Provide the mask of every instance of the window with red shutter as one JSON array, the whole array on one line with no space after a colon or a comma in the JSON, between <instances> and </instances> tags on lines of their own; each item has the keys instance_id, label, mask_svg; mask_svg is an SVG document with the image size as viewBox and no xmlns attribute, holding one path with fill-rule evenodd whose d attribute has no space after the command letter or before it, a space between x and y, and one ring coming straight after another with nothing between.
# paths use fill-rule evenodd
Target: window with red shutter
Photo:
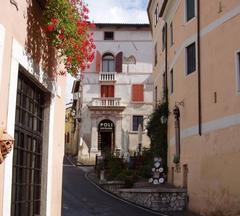
<instances>
[{"instance_id":1,"label":"window with red shutter","mask_svg":"<svg viewBox=\"0 0 240 216\"><path fill-rule=\"evenodd\" d=\"M112 85L102 85L101 88L101 97L114 97L114 86Z\"/></svg>"},{"instance_id":2,"label":"window with red shutter","mask_svg":"<svg viewBox=\"0 0 240 216\"><path fill-rule=\"evenodd\" d=\"M97 51L96 54L96 72L99 73L101 69L101 55L99 51Z\"/></svg>"},{"instance_id":3,"label":"window with red shutter","mask_svg":"<svg viewBox=\"0 0 240 216\"><path fill-rule=\"evenodd\" d=\"M132 87L132 101L137 102L143 102L144 100L144 85L142 84L133 84Z\"/></svg>"},{"instance_id":4,"label":"window with red shutter","mask_svg":"<svg viewBox=\"0 0 240 216\"><path fill-rule=\"evenodd\" d=\"M116 72L121 73L122 71L123 57L123 52L119 52L116 56Z\"/></svg>"}]
</instances>

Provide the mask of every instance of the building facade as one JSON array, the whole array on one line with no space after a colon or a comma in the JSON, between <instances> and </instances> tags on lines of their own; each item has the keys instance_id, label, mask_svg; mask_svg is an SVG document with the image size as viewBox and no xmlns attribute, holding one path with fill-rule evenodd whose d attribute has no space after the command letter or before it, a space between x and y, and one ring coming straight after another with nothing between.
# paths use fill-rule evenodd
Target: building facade
<instances>
[{"instance_id":1,"label":"building facade","mask_svg":"<svg viewBox=\"0 0 240 216\"><path fill-rule=\"evenodd\" d=\"M4 161L0 166L0 216L33 215L43 215L41 216L61 215L62 175L62 165L64 150L64 120L65 104L64 106L65 77L58 77L54 75L56 71L56 66L53 61L47 61L53 56L52 52L49 48L41 28L43 1L28 1L21 0L17 1L2 1L0 9L0 95L1 99L0 108L0 127L6 130L15 140L13 148Z\"/></svg>"},{"instance_id":2,"label":"building facade","mask_svg":"<svg viewBox=\"0 0 240 216\"><path fill-rule=\"evenodd\" d=\"M165 91L168 93L166 98L169 104L170 113L168 119L168 181L176 186L187 187L189 198L189 209L204 215L238 215L240 210L240 189L239 185L240 175L237 171L240 163L240 141L239 137L240 125L240 99L239 95L240 85L240 40L239 36L240 30L240 3L236 0L215 0L211 1L203 0L181 0L171 1L149 0L148 12L155 48L155 65L153 71L155 95L155 103L161 102Z\"/></svg>"},{"instance_id":3,"label":"building facade","mask_svg":"<svg viewBox=\"0 0 240 216\"><path fill-rule=\"evenodd\" d=\"M150 143L145 130L145 123L149 114L152 112L152 81L151 77L152 71L152 63L153 49L149 25L145 24L97 24L94 30L94 38L97 48L95 60L87 72L84 73L81 79L81 84L82 88L81 92L80 117L81 121L79 151L78 158L79 162L87 164L91 164L95 163L96 155L100 155L106 151L110 151L116 155L126 157L130 154L133 154L145 147L149 147Z\"/></svg>"},{"instance_id":4,"label":"building facade","mask_svg":"<svg viewBox=\"0 0 240 216\"><path fill-rule=\"evenodd\" d=\"M77 144L75 141L75 137L76 121L74 117L75 117L75 109L73 109L73 103L69 103L66 105L65 116L65 154L70 155L76 155L77 153Z\"/></svg>"}]
</instances>

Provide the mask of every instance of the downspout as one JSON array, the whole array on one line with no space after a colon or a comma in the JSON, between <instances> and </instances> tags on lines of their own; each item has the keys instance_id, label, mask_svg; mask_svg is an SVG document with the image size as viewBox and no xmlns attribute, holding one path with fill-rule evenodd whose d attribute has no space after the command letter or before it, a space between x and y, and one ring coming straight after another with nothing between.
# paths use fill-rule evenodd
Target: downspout
<instances>
[{"instance_id":1,"label":"downspout","mask_svg":"<svg viewBox=\"0 0 240 216\"><path fill-rule=\"evenodd\" d=\"M168 30L167 28L168 26L166 21L165 26L165 88L166 86L165 93L165 98L167 105L168 103Z\"/></svg>"},{"instance_id":2,"label":"downspout","mask_svg":"<svg viewBox=\"0 0 240 216\"><path fill-rule=\"evenodd\" d=\"M202 134L202 111L201 90L201 50L200 33L200 0L197 0L197 60L198 78L198 119L199 130L198 132L200 137Z\"/></svg>"}]
</instances>

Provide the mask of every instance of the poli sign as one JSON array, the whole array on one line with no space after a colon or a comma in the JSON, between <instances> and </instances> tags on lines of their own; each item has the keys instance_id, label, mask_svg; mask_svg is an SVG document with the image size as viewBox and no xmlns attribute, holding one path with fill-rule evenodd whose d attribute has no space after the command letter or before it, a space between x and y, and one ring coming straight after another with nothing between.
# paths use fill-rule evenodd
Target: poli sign
<instances>
[{"instance_id":1,"label":"poli sign","mask_svg":"<svg viewBox=\"0 0 240 216\"><path fill-rule=\"evenodd\" d=\"M114 126L112 122L108 121L104 121L106 122L101 122L100 125L100 129L107 130L105 129L109 130L112 130Z\"/></svg>"}]
</instances>

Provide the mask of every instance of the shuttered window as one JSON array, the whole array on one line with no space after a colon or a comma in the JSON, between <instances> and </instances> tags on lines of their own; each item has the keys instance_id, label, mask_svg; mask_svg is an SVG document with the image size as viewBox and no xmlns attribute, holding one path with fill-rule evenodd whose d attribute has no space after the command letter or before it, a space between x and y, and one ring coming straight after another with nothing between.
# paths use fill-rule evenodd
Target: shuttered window
<instances>
[{"instance_id":1,"label":"shuttered window","mask_svg":"<svg viewBox=\"0 0 240 216\"><path fill-rule=\"evenodd\" d=\"M132 101L137 102L143 102L144 100L144 85L142 84L133 84L132 87Z\"/></svg>"},{"instance_id":2,"label":"shuttered window","mask_svg":"<svg viewBox=\"0 0 240 216\"><path fill-rule=\"evenodd\" d=\"M123 56L123 52L119 52L116 56L116 72L121 73L122 71Z\"/></svg>"},{"instance_id":3,"label":"shuttered window","mask_svg":"<svg viewBox=\"0 0 240 216\"><path fill-rule=\"evenodd\" d=\"M114 97L114 86L112 85L102 85L101 88L101 97Z\"/></svg>"},{"instance_id":4,"label":"shuttered window","mask_svg":"<svg viewBox=\"0 0 240 216\"><path fill-rule=\"evenodd\" d=\"M111 53L107 53L103 56L102 63L102 71L105 72L114 72L115 70L115 62L114 57Z\"/></svg>"},{"instance_id":5,"label":"shuttered window","mask_svg":"<svg viewBox=\"0 0 240 216\"><path fill-rule=\"evenodd\" d=\"M138 131L139 124L140 125L141 125L143 129L143 116L133 116L133 122L132 126L133 126L132 130L134 131Z\"/></svg>"},{"instance_id":6,"label":"shuttered window","mask_svg":"<svg viewBox=\"0 0 240 216\"><path fill-rule=\"evenodd\" d=\"M96 54L96 72L99 73L101 69L101 55L99 51L97 51Z\"/></svg>"},{"instance_id":7,"label":"shuttered window","mask_svg":"<svg viewBox=\"0 0 240 216\"><path fill-rule=\"evenodd\" d=\"M193 44L189 45L186 49L186 57L187 59L186 58L187 70L187 75L195 71L196 69L196 47L194 42Z\"/></svg>"},{"instance_id":8,"label":"shuttered window","mask_svg":"<svg viewBox=\"0 0 240 216\"><path fill-rule=\"evenodd\" d=\"M195 0L186 0L186 21L188 21L195 17Z\"/></svg>"}]
</instances>

